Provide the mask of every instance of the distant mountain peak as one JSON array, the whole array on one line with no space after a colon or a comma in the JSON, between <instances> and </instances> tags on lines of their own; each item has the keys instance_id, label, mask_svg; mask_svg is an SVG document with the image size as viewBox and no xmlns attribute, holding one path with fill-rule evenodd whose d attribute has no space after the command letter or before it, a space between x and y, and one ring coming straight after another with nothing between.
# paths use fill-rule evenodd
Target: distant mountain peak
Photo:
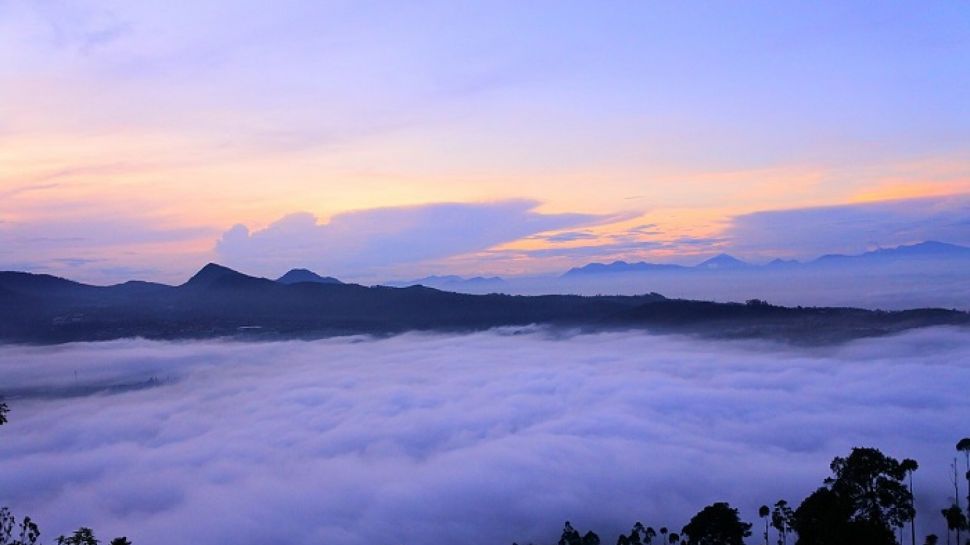
<instances>
[{"instance_id":1,"label":"distant mountain peak","mask_svg":"<svg viewBox=\"0 0 970 545\"><path fill-rule=\"evenodd\" d=\"M734 257L726 253L721 253L696 265L697 268L708 269L726 269L744 267L748 266L749 264Z\"/></svg>"},{"instance_id":2,"label":"distant mountain peak","mask_svg":"<svg viewBox=\"0 0 970 545\"><path fill-rule=\"evenodd\" d=\"M970 258L970 248L963 246L937 241L926 241L912 244L883 248L856 255L830 254L824 255L815 260L814 263L855 263L874 261L878 262L897 261L926 258L937 259L965 259Z\"/></svg>"},{"instance_id":3,"label":"distant mountain peak","mask_svg":"<svg viewBox=\"0 0 970 545\"><path fill-rule=\"evenodd\" d=\"M189 286L208 286L214 282L225 278L240 277L247 277L247 275L218 264L210 262L191 277L184 285Z\"/></svg>"},{"instance_id":4,"label":"distant mountain peak","mask_svg":"<svg viewBox=\"0 0 970 545\"><path fill-rule=\"evenodd\" d=\"M618 260L607 264L605 263L593 262L580 267L573 268L564 273L563 277L571 277L600 274L623 273L681 270L685 268L679 265L666 263L632 262Z\"/></svg>"},{"instance_id":5,"label":"distant mountain peak","mask_svg":"<svg viewBox=\"0 0 970 545\"><path fill-rule=\"evenodd\" d=\"M945 253L965 253L970 250L966 247L938 241L926 241L908 245L903 245L890 249L882 249L876 251L893 251L901 253L936 254Z\"/></svg>"},{"instance_id":6,"label":"distant mountain peak","mask_svg":"<svg viewBox=\"0 0 970 545\"><path fill-rule=\"evenodd\" d=\"M307 269L303 268L295 268L290 270L275 281L282 284L292 284L308 282L312 283L335 284L340 284L344 283L334 277L325 277Z\"/></svg>"}]
</instances>

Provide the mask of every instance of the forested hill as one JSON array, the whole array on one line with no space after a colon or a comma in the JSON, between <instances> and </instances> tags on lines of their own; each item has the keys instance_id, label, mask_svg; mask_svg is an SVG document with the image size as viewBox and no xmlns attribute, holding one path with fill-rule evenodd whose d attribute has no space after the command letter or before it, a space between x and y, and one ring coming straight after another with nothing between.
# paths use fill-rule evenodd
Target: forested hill
<instances>
[{"instance_id":1,"label":"forested hill","mask_svg":"<svg viewBox=\"0 0 970 545\"><path fill-rule=\"evenodd\" d=\"M184 284L177 286L133 281L111 286L91 286L52 276L17 272L0 272L0 342L53 343L139 337L158 339L181 339L231 336L257 339L308 338L350 334L391 334L414 330L435 331L470 331L502 326L537 324L592 329L638 328L733 337L767 337L806 342L834 341L896 332L910 328L937 325L970 326L970 313L938 309L887 312L840 308L784 308L753 301L745 304L673 300L654 293L636 296L592 296L558 295L528 296L459 294L420 286L401 288L313 281L289 283L250 276L210 263Z\"/></svg>"}]
</instances>

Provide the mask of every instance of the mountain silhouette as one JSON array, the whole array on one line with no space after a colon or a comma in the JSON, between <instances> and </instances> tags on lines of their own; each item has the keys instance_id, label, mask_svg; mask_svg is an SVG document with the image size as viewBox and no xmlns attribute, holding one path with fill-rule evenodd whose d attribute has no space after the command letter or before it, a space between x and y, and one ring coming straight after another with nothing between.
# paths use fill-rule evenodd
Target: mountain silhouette
<instances>
[{"instance_id":1,"label":"mountain silhouette","mask_svg":"<svg viewBox=\"0 0 970 545\"><path fill-rule=\"evenodd\" d=\"M856 255L830 254L822 256L810 263L813 264L859 264L897 262L915 262L923 260L970 260L970 248L952 244L935 241L928 241L920 243L889 248L883 248Z\"/></svg>"},{"instance_id":2,"label":"mountain silhouette","mask_svg":"<svg viewBox=\"0 0 970 545\"><path fill-rule=\"evenodd\" d=\"M706 260L695 266L695 268L708 270L717 269L721 270L728 269L736 269L750 266L749 264L725 253L723 253Z\"/></svg>"},{"instance_id":3,"label":"mountain silhouette","mask_svg":"<svg viewBox=\"0 0 970 545\"><path fill-rule=\"evenodd\" d=\"M502 278L497 276L487 277L480 276L468 277L468 278L456 275L433 275L409 281L399 282L390 282L385 285L396 287L419 286L425 286L443 289L454 289L458 290L467 289L499 289L503 287L508 283Z\"/></svg>"},{"instance_id":4,"label":"mountain silhouette","mask_svg":"<svg viewBox=\"0 0 970 545\"><path fill-rule=\"evenodd\" d=\"M615 261L609 264L593 263L571 269L561 276L575 278L589 275L613 273L682 273L687 274L699 271L745 271L757 272L763 270L810 270L814 267L834 265L845 266L868 266L879 267L891 264L895 265L916 264L923 262L958 262L967 261L970 267L970 248L953 244L935 241L926 241L920 243L876 250L856 255L828 254L807 262L792 260L775 259L764 265L755 265L738 259L728 254L719 254L692 267L670 264L663 264L644 262L630 263L623 261Z\"/></svg>"},{"instance_id":5,"label":"mountain silhouette","mask_svg":"<svg viewBox=\"0 0 970 545\"><path fill-rule=\"evenodd\" d=\"M227 283L251 280L259 280L255 277L252 277L241 273L227 267L210 262L191 277L183 286L196 288L205 287L210 287L222 283Z\"/></svg>"},{"instance_id":6,"label":"mountain silhouette","mask_svg":"<svg viewBox=\"0 0 970 545\"><path fill-rule=\"evenodd\" d=\"M282 284L294 284L304 282L332 284L340 284L344 283L334 277L323 277L309 270L300 268L290 270L275 281Z\"/></svg>"},{"instance_id":7,"label":"mountain silhouette","mask_svg":"<svg viewBox=\"0 0 970 545\"><path fill-rule=\"evenodd\" d=\"M632 296L588 296L566 295L518 296L500 294L474 295L450 292L422 286L400 288L337 283L303 282L288 284L250 276L211 262L179 287L143 282L128 282L111 286L91 286L52 276L17 272L0 272L0 342L51 343L127 338L176 339L235 337L253 339L310 338L355 334L385 335L415 330L450 332L535 324L586 330L629 328L736 337L763 337L810 343L828 342L892 333L910 328L937 325L970 325L970 313L935 309L889 312L836 308L786 308L761 303L753 305L667 299L656 293Z\"/></svg>"},{"instance_id":8,"label":"mountain silhouette","mask_svg":"<svg viewBox=\"0 0 970 545\"><path fill-rule=\"evenodd\" d=\"M666 271L672 271L685 270L688 268L674 264L660 264L640 261L642 262L629 263L625 261L615 261L609 264L597 263L591 263L581 267L573 268L566 272L563 276L565 277L586 275L589 274L601 274L635 272Z\"/></svg>"}]
</instances>

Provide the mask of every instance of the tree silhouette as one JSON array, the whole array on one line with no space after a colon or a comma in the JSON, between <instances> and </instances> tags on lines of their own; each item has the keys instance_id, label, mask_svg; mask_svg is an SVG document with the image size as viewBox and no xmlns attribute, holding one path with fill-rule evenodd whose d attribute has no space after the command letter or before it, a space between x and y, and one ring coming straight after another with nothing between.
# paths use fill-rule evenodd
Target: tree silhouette
<instances>
[{"instance_id":1,"label":"tree silhouette","mask_svg":"<svg viewBox=\"0 0 970 545\"><path fill-rule=\"evenodd\" d=\"M679 534L671 532L668 537L669 537L669 541L671 545L675 545L679 543L680 542L680 538Z\"/></svg>"},{"instance_id":2,"label":"tree silhouette","mask_svg":"<svg viewBox=\"0 0 970 545\"><path fill-rule=\"evenodd\" d=\"M768 518L771 512L769 507L766 505L762 505L759 509L759 517L763 519L764 523L764 541L765 545L769 545L769 522Z\"/></svg>"},{"instance_id":3,"label":"tree silhouette","mask_svg":"<svg viewBox=\"0 0 970 545\"><path fill-rule=\"evenodd\" d=\"M751 524L740 520L738 510L731 507L727 502L718 502L706 507L696 514L682 530L682 534L686 534L687 545L744 545L744 538L750 535Z\"/></svg>"},{"instance_id":4,"label":"tree silhouette","mask_svg":"<svg viewBox=\"0 0 970 545\"><path fill-rule=\"evenodd\" d=\"M578 531L575 530L569 521L566 520L558 545L582 545L582 539Z\"/></svg>"},{"instance_id":5,"label":"tree silhouette","mask_svg":"<svg viewBox=\"0 0 970 545\"><path fill-rule=\"evenodd\" d=\"M901 526L913 517L912 495L903 482L906 473L899 462L873 448L854 448L847 458L836 457L830 466L834 476L825 480L831 489L847 502L852 511L852 520L864 520L890 528Z\"/></svg>"},{"instance_id":6,"label":"tree silhouette","mask_svg":"<svg viewBox=\"0 0 970 545\"><path fill-rule=\"evenodd\" d=\"M909 482L910 496L915 500L913 482L913 472L919 468L918 464L914 459L906 458L900 464L903 470L909 477ZM915 520L916 512L914 507L910 521L911 535L911 545L916 545Z\"/></svg>"},{"instance_id":7,"label":"tree silhouette","mask_svg":"<svg viewBox=\"0 0 970 545\"><path fill-rule=\"evenodd\" d=\"M778 545L787 545L787 536L791 529L794 515L786 500L779 500L775 505L771 515L771 524L777 531L779 536Z\"/></svg>"},{"instance_id":8,"label":"tree silhouette","mask_svg":"<svg viewBox=\"0 0 970 545\"><path fill-rule=\"evenodd\" d=\"M122 536L114 539L110 543L110 545L132 545L131 541L126 538L127 537ZM594 545L599 545L598 540L597 541Z\"/></svg>"},{"instance_id":9,"label":"tree silhouette","mask_svg":"<svg viewBox=\"0 0 970 545\"><path fill-rule=\"evenodd\" d=\"M665 545L667 545L668 541L667 540L668 529L665 527L661 527L659 530L660 534L663 536L664 544Z\"/></svg>"},{"instance_id":10,"label":"tree silhouette","mask_svg":"<svg viewBox=\"0 0 970 545\"><path fill-rule=\"evenodd\" d=\"M70 536L59 536L56 541L57 545L97 545L100 543L95 537L92 530L86 527L81 527Z\"/></svg>"},{"instance_id":11,"label":"tree silhouette","mask_svg":"<svg viewBox=\"0 0 970 545\"><path fill-rule=\"evenodd\" d=\"M960 545L960 534L961 530L966 529L968 523L967 518L957 504L953 504L948 508L941 510L941 514L945 518L948 530L947 539L947 543L950 544L950 534L956 531L957 540L957 544Z\"/></svg>"},{"instance_id":12,"label":"tree silhouette","mask_svg":"<svg viewBox=\"0 0 970 545\"><path fill-rule=\"evenodd\" d=\"M965 467L966 471L965 475L967 482L967 517L970 518L970 437L964 437L956 445L957 451L965 453Z\"/></svg>"},{"instance_id":13,"label":"tree silhouette","mask_svg":"<svg viewBox=\"0 0 970 545\"><path fill-rule=\"evenodd\" d=\"M645 531L645 542L648 544L652 543L657 534L656 530L652 527L647 527Z\"/></svg>"},{"instance_id":14,"label":"tree silhouette","mask_svg":"<svg viewBox=\"0 0 970 545\"><path fill-rule=\"evenodd\" d=\"M864 518L853 518L854 509L851 503L834 491L827 487L821 487L804 500L794 512L793 529L798 535L797 545L896 545L896 539L891 528L886 525Z\"/></svg>"},{"instance_id":15,"label":"tree silhouette","mask_svg":"<svg viewBox=\"0 0 970 545\"><path fill-rule=\"evenodd\" d=\"M938 545L938 536L935 534L930 534L925 537L924 545Z\"/></svg>"},{"instance_id":16,"label":"tree silhouette","mask_svg":"<svg viewBox=\"0 0 970 545\"><path fill-rule=\"evenodd\" d=\"M38 526L29 516L24 518L18 526L16 519L10 512L8 508L0 508L0 545L35 545L38 541L40 533Z\"/></svg>"},{"instance_id":17,"label":"tree silhouette","mask_svg":"<svg viewBox=\"0 0 970 545\"><path fill-rule=\"evenodd\" d=\"M0 402L0 425L7 424L7 414L9 411L9 409L5 402Z\"/></svg>"}]
</instances>

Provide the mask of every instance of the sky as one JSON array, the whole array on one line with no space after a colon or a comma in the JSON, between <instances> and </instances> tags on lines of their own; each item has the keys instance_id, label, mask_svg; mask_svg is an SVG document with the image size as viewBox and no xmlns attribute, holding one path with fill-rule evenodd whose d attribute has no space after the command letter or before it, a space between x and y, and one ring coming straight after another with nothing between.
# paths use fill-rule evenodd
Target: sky
<instances>
[{"instance_id":1,"label":"sky","mask_svg":"<svg viewBox=\"0 0 970 545\"><path fill-rule=\"evenodd\" d=\"M627 333L569 336L543 331L494 331L462 336L404 335L381 340L357 338L266 343L117 341L40 347L0 345L1 360L11 422L0 428L0 502L39 522L44 541L85 524L103 540L126 534L137 545L178 543L433 544L555 543L565 520L610 542L637 522L678 531L704 505L725 500L740 509L742 520L757 522L757 507L784 499L795 507L830 475L829 462L858 446L877 447L889 456L918 460L914 483L919 543L927 533L945 534L940 510L953 502L950 464L970 410L970 338L961 330L921 329L898 336L816 348Z\"/></svg>"},{"instance_id":2,"label":"sky","mask_svg":"<svg viewBox=\"0 0 970 545\"><path fill-rule=\"evenodd\" d=\"M54 273L100 284L139 278L180 283L209 260L272 277L299 265L352 280L370 281L435 274L527 275L562 270L587 262L620 259L692 263L725 250L753 261L847 253L930 240L970 245L970 70L970 6L964 3L780 2L612 3L554 2L164 2L0 0L0 268Z\"/></svg>"}]
</instances>

